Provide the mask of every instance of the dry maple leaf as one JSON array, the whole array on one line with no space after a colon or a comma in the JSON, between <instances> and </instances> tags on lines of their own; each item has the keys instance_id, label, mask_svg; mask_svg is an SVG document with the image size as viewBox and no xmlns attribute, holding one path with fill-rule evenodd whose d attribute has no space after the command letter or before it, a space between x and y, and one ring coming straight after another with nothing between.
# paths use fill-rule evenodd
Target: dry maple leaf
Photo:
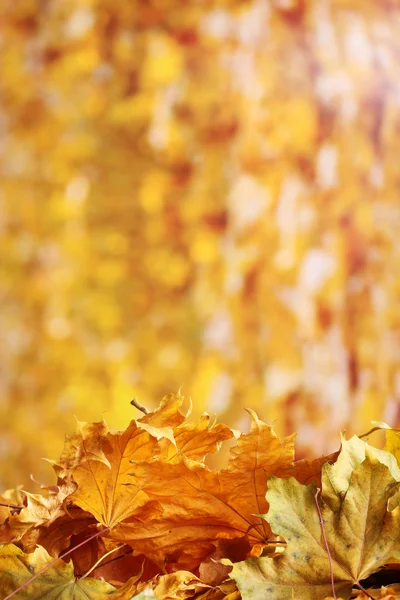
<instances>
[{"instance_id":1,"label":"dry maple leaf","mask_svg":"<svg viewBox=\"0 0 400 600\"><path fill-rule=\"evenodd\" d=\"M102 463L111 469L111 464L106 455L104 448L110 433L106 422L104 420L95 423L77 422L76 432L71 436L66 436L63 450L58 460L47 459L52 465L58 477L64 479L72 475L76 469L88 461L94 461ZM185 420L185 416L179 410L184 399L179 393L165 396L157 409L138 420L132 420L126 431L138 427L144 430L151 430L157 439L167 436L174 444L172 428L178 426Z\"/></svg>"},{"instance_id":2,"label":"dry maple leaf","mask_svg":"<svg viewBox=\"0 0 400 600\"><path fill-rule=\"evenodd\" d=\"M6 490L0 496L0 524L4 523L9 516L15 512L18 512L20 508L24 506L24 498L21 485L18 488Z\"/></svg>"},{"instance_id":3,"label":"dry maple leaf","mask_svg":"<svg viewBox=\"0 0 400 600\"><path fill-rule=\"evenodd\" d=\"M236 586L235 582L228 578L226 581L215 587L209 589L202 593L196 595L196 600L241 600L240 594Z\"/></svg>"},{"instance_id":4,"label":"dry maple leaf","mask_svg":"<svg viewBox=\"0 0 400 600\"><path fill-rule=\"evenodd\" d=\"M51 556L56 557L64 550L68 548L70 541L73 536L85 531L88 536L94 532L97 522L91 514L77 507L73 506L69 508L68 512L60 511L57 515L55 519L51 518L46 522L40 522L36 525L30 522L30 527L25 531L21 529L20 524L16 527L16 521L12 521L12 530L16 533L18 530L20 535L16 535L13 540L18 542L23 548L25 552L33 552L37 545L43 546Z\"/></svg>"},{"instance_id":5,"label":"dry maple leaf","mask_svg":"<svg viewBox=\"0 0 400 600\"><path fill-rule=\"evenodd\" d=\"M361 591L356 590L352 597L356 600L368 600L368 598L375 600L400 600L400 584L395 584L387 587L383 585L380 589L372 588L365 590L365 593ZM331 595L330 597L324 598L324 600L335 600ZM342 600L344 599L338 598L336 600Z\"/></svg>"},{"instance_id":6,"label":"dry maple leaf","mask_svg":"<svg viewBox=\"0 0 400 600\"><path fill-rule=\"evenodd\" d=\"M85 531L97 524L93 516L76 506L71 506L67 511L64 501L70 491L77 487L73 482L56 486L56 492L48 492L44 495L24 492L26 506L8 518L8 525L13 535L12 541L18 541L26 552L33 552L37 544L42 545L53 556L58 556L60 552L66 548L72 535Z\"/></svg>"},{"instance_id":7,"label":"dry maple leaf","mask_svg":"<svg viewBox=\"0 0 400 600\"><path fill-rule=\"evenodd\" d=\"M27 584L14 597L19 600L32 600L38 598L45 600L65 599L72 600L100 600L111 597L115 600L128 600L143 587L136 584L139 576L133 576L122 588L118 589L106 582L91 578L85 578L77 579L74 573L73 564L64 562L60 559L54 563L44 548L38 547L33 554L26 554L13 544L8 544L0 549L0 587L1 597L5 598L23 584ZM39 574L42 569L46 570Z\"/></svg>"},{"instance_id":8,"label":"dry maple leaf","mask_svg":"<svg viewBox=\"0 0 400 600\"><path fill-rule=\"evenodd\" d=\"M0 496L0 543L4 543L12 541L15 537L9 523L9 518L14 514L18 514L24 506L24 498L21 492L22 485L17 488L4 491Z\"/></svg>"},{"instance_id":9,"label":"dry maple leaf","mask_svg":"<svg viewBox=\"0 0 400 600\"><path fill-rule=\"evenodd\" d=\"M332 568L336 593L348 599L353 587L391 559L400 561L400 509L387 511L388 499L393 495L396 482L387 466L380 461L365 443L361 442L365 448L365 458L361 464L354 464L348 474L348 484L346 492L333 492L332 475L340 476L338 464L323 466L321 508L324 527L332 560ZM266 517L274 532L284 537L287 543L286 549L280 557L252 559L233 565L231 576L236 582L244 600L270 599L281 600L297 597L307 600L317 600L332 594L330 564L315 503L316 485L304 486L293 479L285 480L274 477L269 480L267 498L270 504L270 509Z\"/></svg>"},{"instance_id":10,"label":"dry maple leaf","mask_svg":"<svg viewBox=\"0 0 400 600\"><path fill-rule=\"evenodd\" d=\"M388 426L385 432L386 438L384 449L385 450L393 455L396 459L399 464L400 462L400 431L393 429Z\"/></svg>"},{"instance_id":11,"label":"dry maple leaf","mask_svg":"<svg viewBox=\"0 0 400 600\"><path fill-rule=\"evenodd\" d=\"M108 434L107 441L106 455L111 464L110 468L100 461L86 461L75 469L73 474L74 480L77 484L77 490L69 496L68 501L91 513L99 523L111 528L136 512L137 507L148 502L148 496L142 492L138 486L132 485L132 480L129 476L129 471L131 467L130 460L136 458L144 461L151 460L158 450L156 438L132 424L123 434Z\"/></svg>"},{"instance_id":12,"label":"dry maple leaf","mask_svg":"<svg viewBox=\"0 0 400 600\"><path fill-rule=\"evenodd\" d=\"M389 456L387 464L396 479L400 481L400 429L395 429L383 422L377 421L372 421L374 427L360 437L367 437L376 431L385 431L385 444L383 450L389 454ZM400 485L396 492L390 500L390 508L392 509L399 505L400 505ZM378 448L374 450L378 453L381 452Z\"/></svg>"},{"instance_id":13,"label":"dry maple leaf","mask_svg":"<svg viewBox=\"0 0 400 600\"><path fill-rule=\"evenodd\" d=\"M57 461L46 459L53 467L58 477L64 479L73 472L76 467L89 460L95 460L103 463L109 467L111 466L103 451L103 444L108 432L108 427L105 421L103 420L99 422L91 423L77 421L77 425L75 433L70 436L65 436L64 447L59 459Z\"/></svg>"},{"instance_id":14,"label":"dry maple leaf","mask_svg":"<svg viewBox=\"0 0 400 600\"><path fill-rule=\"evenodd\" d=\"M174 444L168 443L167 439L162 440L160 455L166 458L169 462L173 462L175 458L178 461L181 454L187 458L199 462L203 462L206 456L219 450L223 441L233 437L233 432L229 427L223 424L214 424L210 426L210 416L205 412L200 418L199 423L183 423L173 428Z\"/></svg>"},{"instance_id":15,"label":"dry maple leaf","mask_svg":"<svg viewBox=\"0 0 400 600\"><path fill-rule=\"evenodd\" d=\"M324 466L323 471L325 475L324 494L325 501L330 503L331 510L336 510L340 505L340 497L347 493L352 472L358 466L365 460L367 451L378 459L383 464L387 466L393 478L396 482L400 482L400 469L395 457L389 452L371 446L356 436L353 436L350 440L346 440L343 434L341 434L341 450L336 462L333 466L327 462ZM389 511L396 507L398 503L394 500L399 497L398 487L395 484L393 494L389 501Z\"/></svg>"},{"instance_id":16,"label":"dry maple leaf","mask_svg":"<svg viewBox=\"0 0 400 600\"><path fill-rule=\"evenodd\" d=\"M380 590L373 590L369 589L368 594L377 600L400 600L400 584L394 584L388 587L382 586ZM359 595L359 600L365 600L369 597L365 594Z\"/></svg>"},{"instance_id":17,"label":"dry maple leaf","mask_svg":"<svg viewBox=\"0 0 400 600\"><path fill-rule=\"evenodd\" d=\"M187 451L191 460L200 459L209 451L215 451L224 439L232 436L231 430L224 425L210 426L208 415L203 415L199 424L184 424L185 416L179 411L184 398L178 394L165 397L156 411L145 416L139 421L132 421L126 431L116 434L110 434L104 421L92 424L78 423L76 433L65 441L64 449L59 460L53 462L59 481L57 492L44 495L26 494L27 506L16 515L8 518L14 539L18 539L25 550L33 551L37 543L43 545L53 556L57 556L67 547L71 540L85 539L93 530L93 525L99 522L110 528L132 514L141 502L146 504L141 514L144 524L156 513L160 513L161 508L136 486L132 486L132 476L126 473L132 469L131 460L136 459L147 463L160 453L171 461L182 452L178 445ZM78 568L82 561L82 550L72 556L74 566ZM90 543L96 556L100 551L98 539ZM179 443L175 443L174 431ZM3 541L9 541L11 537L5 537ZM157 572L153 564L153 574Z\"/></svg>"},{"instance_id":18,"label":"dry maple leaf","mask_svg":"<svg viewBox=\"0 0 400 600\"><path fill-rule=\"evenodd\" d=\"M102 459L98 460L93 455L93 450L88 457L81 448L88 443L83 437L77 447L77 456L85 458L81 463L71 459L71 451L67 451L68 464L73 463L72 476L78 487L68 500L93 514L99 522L112 529L116 525L134 514L138 507L151 501L148 495L142 491L140 478L135 481L131 473L133 461L148 464L161 453L167 460L172 461L181 453L187 451L190 459L199 459L208 451L215 451L224 439L232 436L231 430L223 425L209 427L209 418L205 414L198 424L182 424L186 417L179 411L184 397L180 395L171 395L164 398L158 409L136 421L132 421L126 431L114 435L103 430L95 445ZM67 473L65 461L61 461L64 467L63 474ZM60 460L56 464L56 471L60 470Z\"/></svg>"},{"instance_id":19,"label":"dry maple leaf","mask_svg":"<svg viewBox=\"0 0 400 600\"><path fill-rule=\"evenodd\" d=\"M210 425L208 415L204 415L198 424L184 423L186 417L179 411L184 398L178 394L165 397L158 409L136 421L132 421L125 432L114 434L109 432L104 422L91 425L79 423L76 435L67 438L61 458L53 463L60 482L60 489L72 486L72 494L52 495L48 497L29 495L29 505L13 522L14 529L29 551L33 550L35 544L40 543L55 556L66 547L72 534L85 533L85 521L88 528L92 523L90 516L111 529L134 514L140 505L145 505L141 513L142 526L156 513L161 513L161 507L142 490L140 478L135 483L131 473L133 460L149 464L157 455L162 454L165 460L172 462L186 450L191 460L200 459L208 451L215 451L224 440L233 435L230 429L223 425ZM175 432L178 442L174 439Z\"/></svg>"},{"instance_id":20,"label":"dry maple leaf","mask_svg":"<svg viewBox=\"0 0 400 600\"><path fill-rule=\"evenodd\" d=\"M160 576L155 583L154 594L158 600L183 600L193 596L199 592L205 590L210 589L210 586L205 584L190 571L182 570L171 574Z\"/></svg>"},{"instance_id":21,"label":"dry maple leaf","mask_svg":"<svg viewBox=\"0 0 400 600\"><path fill-rule=\"evenodd\" d=\"M179 425L185 418L179 411L182 400L180 396L168 396L163 399L159 409L143 417L138 421L133 420L124 432L113 434L109 432L103 433L97 444L104 455L104 459L100 460L85 456L84 461L74 465L72 476L77 485L77 490L69 496L68 500L91 513L102 524L111 528L133 514L139 506L149 502L148 496L142 492L139 485L134 486L132 478L129 474L132 460L143 461L150 461L159 454L160 450L156 436L148 432L148 428L154 428L153 432L171 438L170 427Z\"/></svg>"},{"instance_id":22,"label":"dry maple leaf","mask_svg":"<svg viewBox=\"0 0 400 600\"><path fill-rule=\"evenodd\" d=\"M26 506L18 513L9 518L10 525L18 539L27 531L32 528L39 527L43 524L48 525L60 516L65 514L62 504L58 495L49 495L47 496L25 492L26 500Z\"/></svg>"},{"instance_id":23,"label":"dry maple leaf","mask_svg":"<svg viewBox=\"0 0 400 600\"><path fill-rule=\"evenodd\" d=\"M267 511L268 506L265 496L267 479L270 474L281 475L294 461L293 435L281 442L271 428L264 423L251 411L252 423L250 432L240 436L236 446L232 450L227 469L217 472L212 471L200 463L189 460L183 456L180 461L171 463L161 459L148 463L136 463L132 465L131 474L133 482L141 480L141 489L160 508L148 520L145 516L146 506L137 509L134 516L115 527L111 535L117 540L130 542L139 551L158 561L166 560L192 569L213 550L212 542L221 539L241 538L248 536L250 549L253 544L266 541L271 529L258 515Z\"/></svg>"},{"instance_id":24,"label":"dry maple leaf","mask_svg":"<svg viewBox=\"0 0 400 600\"><path fill-rule=\"evenodd\" d=\"M200 564L198 570L201 581L209 585L216 586L220 584L225 580L226 580L231 570L230 567L221 563L219 559L224 558L228 555L226 545L223 540L219 540L216 544L215 551Z\"/></svg>"},{"instance_id":25,"label":"dry maple leaf","mask_svg":"<svg viewBox=\"0 0 400 600\"><path fill-rule=\"evenodd\" d=\"M293 476L301 483L305 485L315 482L317 486L321 486L321 472L322 466L326 463L331 464L335 462L341 451L335 451L330 454L310 460L308 459L302 459L295 462L293 466L289 467L285 473L285 477Z\"/></svg>"}]
</instances>

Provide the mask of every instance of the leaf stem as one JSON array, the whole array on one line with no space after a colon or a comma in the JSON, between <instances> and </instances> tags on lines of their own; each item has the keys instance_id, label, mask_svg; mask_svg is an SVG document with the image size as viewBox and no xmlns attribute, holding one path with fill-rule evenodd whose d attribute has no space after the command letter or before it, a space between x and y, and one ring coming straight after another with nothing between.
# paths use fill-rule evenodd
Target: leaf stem
<instances>
[{"instance_id":1,"label":"leaf stem","mask_svg":"<svg viewBox=\"0 0 400 600\"><path fill-rule=\"evenodd\" d=\"M357 436L361 439L368 436L377 431L389 431L387 430L399 432L400 430L400 429L396 428L390 428L392 427L387 428L378 426L375 426L367 432L359 436Z\"/></svg>"},{"instance_id":2,"label":"leaf stem","mask_svg":"<svg viewBox=\"0 0 400 600\"><path fill-rule=\"evenodd\" d=\"M130 404L134 406L139 410L145 414L149 414L149 410L145 407L139 403L136 397L135 397L131 400Z\"/></svg>"},{"instance_id":3,"label":"leaf stem","mask_svg":"<svg viewBox=\"0 0 400 600\"><path fill-rule=\"evenodd\" d=\"M335 592L334 579L332 562L332 558L327 540L324 526L324 522L322 516L318 502L318 497L321 490L318 487L315 496L315 501L318 513L323 537L329 561L332 591L332 595L335 600L338 600Z\"/></svg>"},{"instance_id":4,"label":"leaf stem","mask_svg":"<svg viewBox=\"0 0 400 600\"><path fill-rule=\"evenodd\" d=\"M81 578L79 579L83 579L85 578L93 571L97 568L97 567L103 560L105 558L114 552L115 552L125 546L127 544L123 544L111 550L102 556L100 558Z\"/></svg>"},{"instance_id":5,"label":"leaf stem","mask_svg":"<svg viewBox=\"0 0 400 600\"><path fill-rule=\"evenodd\" d=\"M65 552L58 557L53 560L49 563L43 568L22 584L15 590L6 596L3 600L8 600L24 588L59 560L63 558L71 553L78 548L84 545L93 539L99 536L105 532L111 529L107 527L96 533L74 547Z\"/></svg>"},{"instance_id":6,"label":"leaf stem","mask_svg":"<svg viewBox=\"0 0 400 600\"><path fill-rule=\"evenodd\" d=\"M362 593L366 595L368 597L373 599L371 600L374 600L374 597L370 595L366 589L359 583L357 582L356 584L362 592Z\"/></svg>"},{"instance_id":7,"label":"leaf stem","mask_svg":"<svg viewBox=\"0 0 400 600\"><path fill-rule=\"evenodd\" d=\"M118 556L106 561L102 566L103 567L106 565L118 560L119 560L129 555L133 552L133 548L130 549L130 550Z\"/></svg>"}]
</instances>

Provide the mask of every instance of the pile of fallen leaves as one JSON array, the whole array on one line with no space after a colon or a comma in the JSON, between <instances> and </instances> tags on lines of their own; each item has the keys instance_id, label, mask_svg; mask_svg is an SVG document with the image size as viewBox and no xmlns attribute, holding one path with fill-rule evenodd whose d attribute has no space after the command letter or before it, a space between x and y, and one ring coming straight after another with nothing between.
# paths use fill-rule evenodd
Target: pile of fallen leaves
<instances>
[{"instance_id":1,"label":"pile of fallen leaves","mask_svg":"<svg viewBox=\"0 0 400 600\"><path fill-rule=\"evenodd\" d=\"M138 595L160 599L235 600L269 599L378 598L400 598L400 560L400 471L397 458L400 454L400 433L379 422L367 435L380 428L386 428L386 445L382 451L355 436L348 440L342 437L340 451L314 460L295 460L293 434L281 442L272 429L251 412L250 433L239 433L222 424L211 423L206 413L194 424L181 412L183 397L178 394L164 398L158 409L132 421L124 432L110 433L105 422L79 423L75 434L67 439L61 457L52 463L58 479L57 485L45 487L40 495L13 489L0 496L0 599L113 599L128 600ZM220 450L223 442L230 439L233 443L227 468L218 471L206 466L207 456Z\"/></svg>"}]
</instances>

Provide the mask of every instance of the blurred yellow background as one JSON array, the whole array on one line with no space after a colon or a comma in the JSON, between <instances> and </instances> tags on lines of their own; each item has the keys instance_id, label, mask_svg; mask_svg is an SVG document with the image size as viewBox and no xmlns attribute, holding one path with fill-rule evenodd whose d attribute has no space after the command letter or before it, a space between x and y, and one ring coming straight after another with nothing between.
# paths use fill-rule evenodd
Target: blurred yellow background
<instances>
[{"instance_id":1,"label":"blurred yellow background","mask_svg":"<svg viewBox=\"0 0 400 600\"><path fill-rule=\"evenodd\" d=\"M0 305L0 489L22 483L28 489L35 488L28 474L52 482L51 468L40 457L56 458L63 446L63 434L74 431L75 420L106 420L112 428L124 428L138 413L129 403L133 396L152 409L164 395L183 386L182 393L192 399L196 415L206 410L233 427L246 427L245 406L251 407L281 435L297 431L299 456L321 454L337 447L339 430L364 432L373 418L400 425L400 40L400 1L390 0L3 0L1 9L0 154Z\"/></svg>"}]
</instances>

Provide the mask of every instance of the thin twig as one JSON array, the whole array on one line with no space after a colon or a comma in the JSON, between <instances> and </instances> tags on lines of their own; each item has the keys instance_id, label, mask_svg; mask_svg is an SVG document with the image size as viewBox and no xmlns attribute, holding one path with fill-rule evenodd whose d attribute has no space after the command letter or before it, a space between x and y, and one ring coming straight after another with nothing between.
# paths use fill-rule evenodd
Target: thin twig
<instances>
[{"instance_id":1,"label":"thin twig","mask_svg":"<svg viewBox=\"0 0 400 600\"><path fill-rule=\"evenodd\" d=\"M329 560L331 580L332 591L333 599L338 600L335 592L334 579L332 561L331 555L325 532L324 523L318 502L318 497L321 490L318 487L315 496L315 501L319 517L322 533L324 540L325 545Z\"/></svg>"},{"instance_id":2,"label":"thin twig","mask_svg":"<svg viewBox=\"0 0 400 600\"><path fill-rule=\"evenodd\" d=\"M135 397L131 400L130 404L134 406L139 410L145 414L149 414L149 410L145 407L139 403L136 397Z\"/></svg>"},{"instance_id":3,"label":"thin twig","mask_svg":"<svg viewBox=\"0 0 400 600\"><path fill-rule=\"evenodd\" d=\"M11 508L19 510L21 510L26 507L22 506L21 506L10 503L6 503L0 502L0 506L2 506Z\"/></svg>"},{"instance_id":4,"label":"thin twig","mask_svg":"<svg viewBox=\"0 0 400 600\"><path fill-rule=\"evenodd\" d=\"M99 536L105 532L111 529L107 527L102 530L96 533L74 547L67 551L62 554L58 557L53 560L29 579L21 585L15 590L6 596L3 600L7 600L26 587L30 583L54 564L59 560L63 558L71 553L78 548L84 545L93 539Z\"/></svg>"}]
</instances>

